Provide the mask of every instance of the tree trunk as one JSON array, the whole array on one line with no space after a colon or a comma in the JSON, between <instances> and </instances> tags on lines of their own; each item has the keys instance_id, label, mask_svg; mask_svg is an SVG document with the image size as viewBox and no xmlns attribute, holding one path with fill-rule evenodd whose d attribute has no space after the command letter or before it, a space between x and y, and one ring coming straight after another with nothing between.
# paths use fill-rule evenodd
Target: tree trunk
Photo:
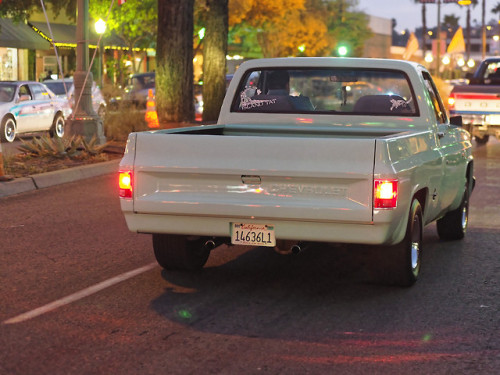
<instances>
[{"instance_id":1,"label":"tree trunk","mask_svg":"<svg viewBox=\"0 0 500 375\"><path fill-rule=\"evenodd\" d=\"M203 114L203 121L217 121L225 94L226 86L226 62L228 31L228 0L206 0L206 5L208 9L206 24L206 33L204 45L203 57L203 101L204 105Z\"/></svg>"},{"instance_id":2,"label":"tree trunk","mask_svg":"<svg viewBox=\"0 0 500 375\"><path fill-rule=\"evenodd\" d=\"M190 122L194 121L193 82L193 36L194 28L193 14L194 0L158 0L157 64L156 77L156 107L160 124L176 122L174 123Z\"/></svg>"}]
</instances>

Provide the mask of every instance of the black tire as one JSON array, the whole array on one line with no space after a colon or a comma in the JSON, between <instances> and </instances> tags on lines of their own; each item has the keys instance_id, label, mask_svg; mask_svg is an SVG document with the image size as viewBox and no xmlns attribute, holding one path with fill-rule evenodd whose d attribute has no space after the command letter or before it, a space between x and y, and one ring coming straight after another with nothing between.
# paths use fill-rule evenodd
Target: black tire
<instances>
[{"instance_id":1,"label":"black tire","mask_svg":"<svg viewBox=\"0 0 500 375\"><path fill-rule=\"evenodd\" d=\"M61 114L57 114L54 119L53 122L52 126L49 131L51 137L58 138L62 138L64 134L65 121L63 116Z\"/></svg>"},{"instance_id":2,"label":"black tire","mask_svg":"<svg viewBox=\"0 0 500 375\"><path fill-rule=\"evenodd\" d=\"M405 237L401 243L393 246L389 249L390 257L389 261L392 267L392 278L391 283L406 287L412 286L417 280L420 272L421 260L422 256L423 230L422 208L418 200L414 199L411 206L409 216Z\"/></svg>"},{"instance_id":3,"label":"black tire","mask_svg":"<svg viewBox=\"0 0 500 375\"><path fill-rule=\"evenodd\" d=\"M14 119L10 116L5 116L2 121L0 128L1 128L1 132L0 137L2 142L6 142L10 143L14 141L16 136L16 123Z\"/></svg>"},{"instance_id":4,"label":"black tire","mask_svg":"<svg viewBox=\"0 0 500 375\"><path fill-rule=\"evenodd\" d=\"M441 240L458 240L463 239L467 231L469 208L469 193L468 182L466 182L462 199L460 206L456 209L447 213L443 218L437 220L437 232Z\"/></svg>"},{"instance_id":5,"label":"black tire","mask_svg":"<svg viewBox=\"0 0 500 375\"><path fill-rule=\"evenodd\" d=\"M489 135L485 135L481 137L475 136L475 140L478 145L482 145L486 144L489 140Z\"/></svg>"},{"instance_id":6,"label":"black tire","mask_svg":"<svg viewBox=\"0 0 500 375\"><path fill-rule=\"evenodd\" d=\"M172 269L194 271L201 269L206 263L211 251L204 247L204 240L200 238L194 240L190 239L186 236L165 234L153 234L153 247L155 256L159 265L165 269Z\"/></svg>"}]
</instances>

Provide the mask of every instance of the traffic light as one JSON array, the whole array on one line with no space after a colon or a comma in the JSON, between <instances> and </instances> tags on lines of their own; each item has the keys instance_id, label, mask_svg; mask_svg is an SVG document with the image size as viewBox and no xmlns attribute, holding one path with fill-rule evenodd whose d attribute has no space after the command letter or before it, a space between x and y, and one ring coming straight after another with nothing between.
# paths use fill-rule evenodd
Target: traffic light
<instances>
[{"instance_id":1,"label":"traffic light","mask_svg":"<svg viewBox=\"0 0 500 375\"><path fill-rule=\"evenodd\" d=\"M349 52L347 46L343 45L339 45L337 48L337 52L338 56L343 57L345 57Z\"/></svg>"}]
</instances>

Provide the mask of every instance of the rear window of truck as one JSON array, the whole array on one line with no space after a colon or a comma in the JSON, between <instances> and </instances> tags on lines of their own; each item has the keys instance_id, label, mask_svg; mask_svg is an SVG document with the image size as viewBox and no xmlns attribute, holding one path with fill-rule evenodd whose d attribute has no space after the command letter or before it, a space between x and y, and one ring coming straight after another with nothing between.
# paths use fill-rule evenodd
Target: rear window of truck
<instances>
[{"instance_id":1,"label":"rear window of truck","mask_svg":"<svg viewBox=\"0 0 500 375\"><path fill-rule=\"evenodd\" d=\"M255 70L247 72L240 84L237 95L232 105L232 112L271 113L293 113L336 114L399 116L418 116L418 110L410 82L406 74L400 71L387 70L334 68L324 69L294 69L269 69Z\"/></svg>"}]
</instances>

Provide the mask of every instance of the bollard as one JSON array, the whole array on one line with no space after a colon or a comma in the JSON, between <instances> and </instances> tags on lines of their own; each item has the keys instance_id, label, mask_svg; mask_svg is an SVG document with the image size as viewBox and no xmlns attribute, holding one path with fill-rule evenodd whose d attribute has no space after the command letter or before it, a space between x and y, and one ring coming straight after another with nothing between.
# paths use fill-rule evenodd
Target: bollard
<instances>
[{"instance_id":1,"label":"bollard","mask_svg":"<svg viewBox=\"0 0 500 375\"><path fill-rule=\"evenodd\" d=\"M13 177L8 175L5 175L4 165L2 153L2 149L1 142L0 143L0 182L5 181L9 181L13 179Z\"/></svg>"}]
</instances>

